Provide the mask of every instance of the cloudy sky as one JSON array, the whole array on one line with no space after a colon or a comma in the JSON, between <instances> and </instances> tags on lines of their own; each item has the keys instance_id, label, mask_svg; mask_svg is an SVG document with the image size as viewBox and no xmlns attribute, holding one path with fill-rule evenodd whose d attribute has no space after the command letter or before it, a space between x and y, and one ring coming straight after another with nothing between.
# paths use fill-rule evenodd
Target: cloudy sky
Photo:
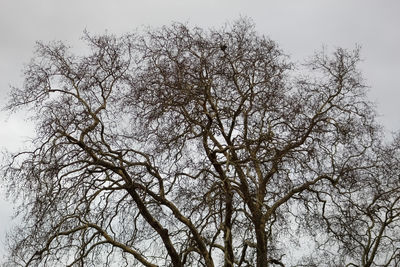
<instances>
[{"instance_id":1,"label":"cloudy sky","mask_svg":"<svg viewBox=\"0 0 400 267\"><path fill-rule=\"evenodd\" d=\"M0 0L0 105L4 106L10 85L19 86L22 82L21 69L30 59L36 41L62 40L74 46L77 52L82 45L80 38L85 29L93 33L103 33L107 31L111 33L123 34L141 26L160 26L176 21L183 22L202 27L218 27L241 16L249 17L254 21L259 32L278 42L283 50L298 62L311 55L324 45L331 49L338 47L353 48L358 44L362 46L362 56L364 60L361 66L366 82L370 87L369 97L376 102L380 120L389 132L400 128L400 105L398 104L400 96L400 1L396 0L265 0L118 0L111 1L98 0ZM0 149L15 150L27 144L28 137L32 134L32 125L23 119L23 114L10 115L0 110ZM0 242L4 240L5 231L10 225L10 218L13 206L0 195ZM0 243L0 256L3 252L3 244Z\"/></svg>"}]
</instances>

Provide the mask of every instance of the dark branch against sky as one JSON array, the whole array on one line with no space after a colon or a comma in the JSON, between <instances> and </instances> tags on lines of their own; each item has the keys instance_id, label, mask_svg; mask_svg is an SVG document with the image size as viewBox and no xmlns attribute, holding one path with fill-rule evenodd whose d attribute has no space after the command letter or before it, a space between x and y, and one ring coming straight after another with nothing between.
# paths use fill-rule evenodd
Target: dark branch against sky
<instances>
[{"instance_id":1,"label":"dark branch against sky","mask_svg":"<svg viewBox=\"0 0 400 267\"><path fill-rule=\"evenodd\" d=\"M145 1L108 1L100 0L80 1L23 0L19 1L0 1L0 98L3 106L10 85L19 85L22 81L21 71L25 63L29 62L36 40L46 41L61 40L71 44L77 52L84 46L80 38L85 29L93 33L102 33L106 31L118 34L129 32L141 26L158 26L169 24L173 21L185 22L203 27L218 27L241 16L249 17L254 21L258 32L267 35L278 43L284 52L299 61L310 56L324 45L329 49L338 47L353 48L358 44L362 47L361 54L364 61L361 67L367 84L371 87L369 97L376 102L381 121L390 132L400 128L398 117L400 110L399 100L400 54L400 34L398 30L400 19L398 13L400 2L395 0L381 1L358 0L354 1L320 1L316 0L304 1L249 1L227 0L186 1L180 0L163 1L159 0ZM0 116L0 147L14 150L22 145L22 141L33 132L32 127L19 114L9 117L3 110ZM10 224L11 205L0 199L0 236L4 239L4 231ZM2 254L2 245L0 245L0 254Z\"/></svg>"}]
</instances>

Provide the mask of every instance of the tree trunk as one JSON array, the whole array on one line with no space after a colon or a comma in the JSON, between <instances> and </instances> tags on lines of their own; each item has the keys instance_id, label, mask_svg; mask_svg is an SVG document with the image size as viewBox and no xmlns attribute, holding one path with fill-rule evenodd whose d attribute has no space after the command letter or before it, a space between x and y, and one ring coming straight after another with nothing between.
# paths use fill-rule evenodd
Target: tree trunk
<instances>
[{"instance_id":1,"label":"tree trunk","mask_svg":"<svg viewBox=\"0 0 400 267\"><path fill-rule=\"evenodd\" d=\"M260 222L260 219L257 219L255 225L255 229L257 244L257 262L256 266L259 267L267 267L268 265L267 245L267 241L265 231L265 225Z\"/></svg>"}]
</instances>

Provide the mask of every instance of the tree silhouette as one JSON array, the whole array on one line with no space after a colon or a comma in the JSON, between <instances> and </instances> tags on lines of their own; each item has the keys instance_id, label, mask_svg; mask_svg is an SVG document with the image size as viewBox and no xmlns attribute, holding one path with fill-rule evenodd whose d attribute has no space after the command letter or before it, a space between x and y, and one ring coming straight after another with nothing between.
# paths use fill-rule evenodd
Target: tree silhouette
<instances>
[{"instance_id":1,"label":"tree silhouette","mask_svg":"<svg viewBox=\"0 0 400 267\"><path fill-rule=\"evenodd\" d=\"M32 149L9 157L10 161L3 169L3 176L12 195L20 201L21 225L9 235L10 253L5 266L204 266L278 266L323 264L357 266L388 265L399 262L398 220L399 216L399 145L382 145L379 127L374 121L375 113L365 96L365 87L357 67L360 52L337 49L330 57L323 51L303 65L296 65L269 39L256 33L252 22L242 19L219 30L205 30L180 24L123 36L84 34L91 51L85 56L74 55L64 43L38 44L35 57L25 70L25 84L20 88L13 88L8 109L29 108L37 126L37 136ZM293 257L296 242L303 237L314 244L313 253L300 258Z\"/></svg>"}]
</instances>

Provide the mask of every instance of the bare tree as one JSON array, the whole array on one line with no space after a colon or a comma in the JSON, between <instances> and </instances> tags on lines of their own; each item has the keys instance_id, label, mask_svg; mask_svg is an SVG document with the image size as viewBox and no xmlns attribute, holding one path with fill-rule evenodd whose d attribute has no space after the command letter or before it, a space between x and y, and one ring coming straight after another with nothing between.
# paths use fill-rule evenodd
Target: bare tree
<instances>
[{"instance_id":1,"label":"bare tree","mask_svg":"<svg viewBox=\"0 0 400 267\"><path fill-rule=\"evenodd\" d=\"M392 144L377 146L373 154L366 160L370 165L353 173L354 177L349 184L344 183L336 185L330 192L321 190L316 193L318 201L314 202L315 206L307 211L314 213L313 220L303 222L306 229L312 229L323 228L327 234L324 238L316 237L321 252L335 252L341 257L320 257L319 264L333 266L337 265L344 266L398 266L400 262L400 168L400 140L398 135Z\"/></svg>"},{"instance_id":2,"label":"bare tree","mask_svg":"<svg viewBox=\"0 0 400 267\"><path fill-rule=\"evenodd\" d=\"M38 44L36 56L25 70L25 84L12 90L8 109L30 108L37 125L37 134L32 150L13 155L4 170L5 180L12 195L21 201L20 210L23 224L10 235L10 252L6 266L137 266L284 266L293 261L290 254L294 247L286 242L297 238L292 225L316 225L315 229L322 237L333 236L334 244L351 258L363 257L363 267L372 255L363 253L354 255L346 238L336 227L347 223L342 203L349 203L373 223L383 218L382 212L399 204L389 186L367 206L362 206L352 197L364 192L364 174L379 170L375 179L385 181L387 177L372 159L379 144L379 130L374 121L374 112L365 96L365 90L357 65L359 58L358 48L351 52L340 48L329 57L322 51L305 65L297 66L269 39L256 33L252 24L246 20L240 20L222 29L206 31L180 24L118 38L112 35L84 35L91 52L85 56L75 56L64 43ZM374 247L375 230L365 221L366 236L360 237L360 243ZM357 238L359 227L353 224L352 237ZM381 243L391 242L386 231ZM389 249L398 258L398 250L386 245ZM373 206L379 215L368 215ZM365 190L378 189L367 183ZM328 260L334 261L339 257L332 254ZM385 193L392 197L386 201Z\"/></svg>"}]
</instances>

